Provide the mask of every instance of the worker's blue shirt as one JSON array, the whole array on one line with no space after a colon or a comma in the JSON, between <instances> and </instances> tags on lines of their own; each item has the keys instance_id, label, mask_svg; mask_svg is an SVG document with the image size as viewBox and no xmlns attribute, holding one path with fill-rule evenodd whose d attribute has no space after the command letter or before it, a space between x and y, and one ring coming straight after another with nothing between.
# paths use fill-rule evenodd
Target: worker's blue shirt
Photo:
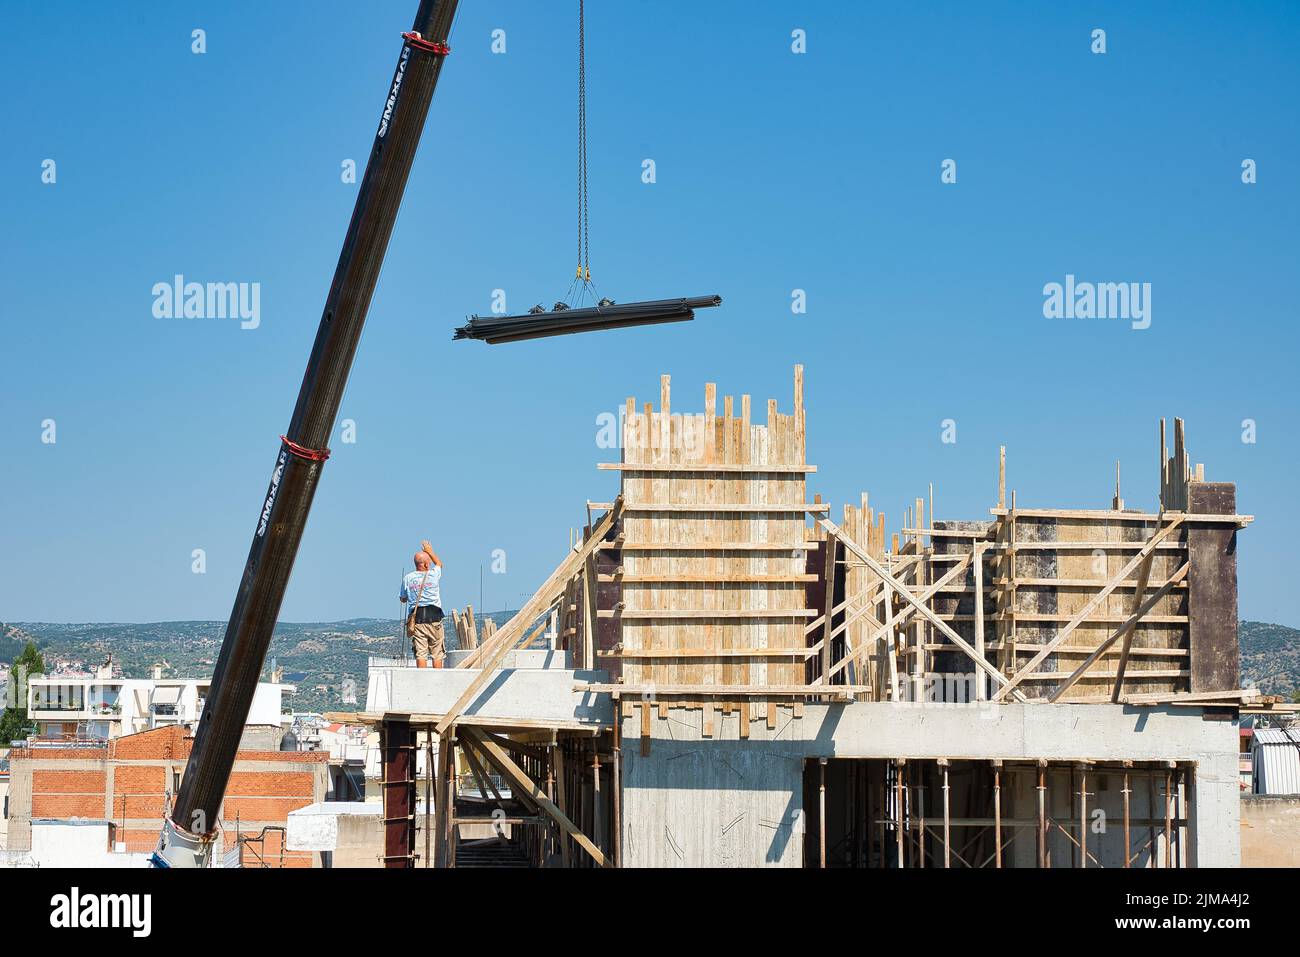
<instances>
[{"instance_id":1,"label":"worker's blue shirt","mask_svg":"<svg viewBox=\"0 0 1300 957\"><path fill-rule=\"evenodd\" d=\"M442 569L435 564L427 571L427 581L425 571L413 571L405 575L400 592L400 598L417 606L434 606L441 607L440 592L440 581ZM425 584L421 590L421 581Z\"/></svg>"}]
</instances>

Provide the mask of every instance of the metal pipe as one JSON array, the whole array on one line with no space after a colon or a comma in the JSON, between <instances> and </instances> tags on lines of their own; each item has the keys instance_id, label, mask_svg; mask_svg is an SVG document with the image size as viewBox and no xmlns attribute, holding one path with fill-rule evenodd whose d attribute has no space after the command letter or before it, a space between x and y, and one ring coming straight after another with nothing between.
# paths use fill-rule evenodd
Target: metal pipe
<instances>
[{"instance_id":1,"label":"metal pipe","mask_svg":"<svg viewBox=\"0 0 1300 957\"><path fill-rule=\"evenodd\" d=\"M632 326L692 320L696 309L721 305L721 296L713 295L578 308L565 308L552 311L508 316L470 317L466 324L453 330L453 339L478 339L491 345L537 338Z\"/></svg>"},{"instance_id":2,"label":"metal pipe","mask_svg":"<svg viewBox=\"0 0 1300 957\"><path fill-rule=\"evenodd\" d=\"M372 148L289 426L282 441L258 518L250 550L184 776L152 862L161 867L205 866L229 777L320 476L334 424L445 55L447 40L458 0L421 0L411 33L406 34L386 96Z\"/></svg>"}]
</instances>

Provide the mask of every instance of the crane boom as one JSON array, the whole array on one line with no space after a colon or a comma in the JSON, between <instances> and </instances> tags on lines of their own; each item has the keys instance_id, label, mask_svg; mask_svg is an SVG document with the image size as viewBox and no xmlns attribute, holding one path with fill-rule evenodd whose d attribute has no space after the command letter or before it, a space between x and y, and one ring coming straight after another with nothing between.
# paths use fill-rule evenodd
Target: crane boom
<instances>
[{"instance_id":1,"label":"crane boom","mask_svg":"<svg viewBox=\"0 0 1300 957\"><path fill-rule=\"evenodd\" d=\"M152 862L160 867L199 867L207 865L224 794L325 459L334 424L444 58L457 0L421 0L411 32L403 34L403 46L387 91L375 138L289 427L282 438L267 492L258 514L253 540L187 766Z\"/></svg>"}]
</instances>

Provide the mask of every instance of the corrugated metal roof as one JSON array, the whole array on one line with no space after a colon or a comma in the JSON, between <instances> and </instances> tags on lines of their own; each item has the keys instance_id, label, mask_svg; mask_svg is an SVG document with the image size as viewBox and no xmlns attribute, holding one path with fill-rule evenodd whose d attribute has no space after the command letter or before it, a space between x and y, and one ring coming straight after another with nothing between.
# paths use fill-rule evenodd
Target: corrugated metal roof
<instances>
[{"instance_id":1,"label":"corrugated metal roof","mask_svg":"<svg viewBox=\"0 0 1300 957\"><path fill-rule=\"evenodd\" d=\"M1300 729L1256 728L1252 744L1254 771L1254 794L1300 794Z\"/></svg>"}]
</instances>

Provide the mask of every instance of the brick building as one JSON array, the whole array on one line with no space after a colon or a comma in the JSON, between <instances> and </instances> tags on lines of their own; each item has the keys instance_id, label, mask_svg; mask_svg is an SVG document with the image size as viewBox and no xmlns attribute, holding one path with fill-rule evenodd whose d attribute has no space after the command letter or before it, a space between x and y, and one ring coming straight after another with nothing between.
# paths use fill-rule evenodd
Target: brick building
<instances>
[{"instance_id":1,"label":"brick building","mask_svg":"<svg viewBox=\"0 0 1300 957\"><path fill-rule=\"evenodd\" d=\"M124 852L149 852L156 846L168 796L178 788L194 740L184 727L166 727L105 741L49 745L36 741L10 751L11 776L7 847L12 851L30 850L32 821L98 820L108 822L112 848ZM282 850L283 831L289 812L328 798L328 754L253 748L256 729L250 729L238 753L221 812L222 832L218 851L231 851L239 837L242 866L312 867L314 863L311 853Z\"/></svg>"}]
</instances>

